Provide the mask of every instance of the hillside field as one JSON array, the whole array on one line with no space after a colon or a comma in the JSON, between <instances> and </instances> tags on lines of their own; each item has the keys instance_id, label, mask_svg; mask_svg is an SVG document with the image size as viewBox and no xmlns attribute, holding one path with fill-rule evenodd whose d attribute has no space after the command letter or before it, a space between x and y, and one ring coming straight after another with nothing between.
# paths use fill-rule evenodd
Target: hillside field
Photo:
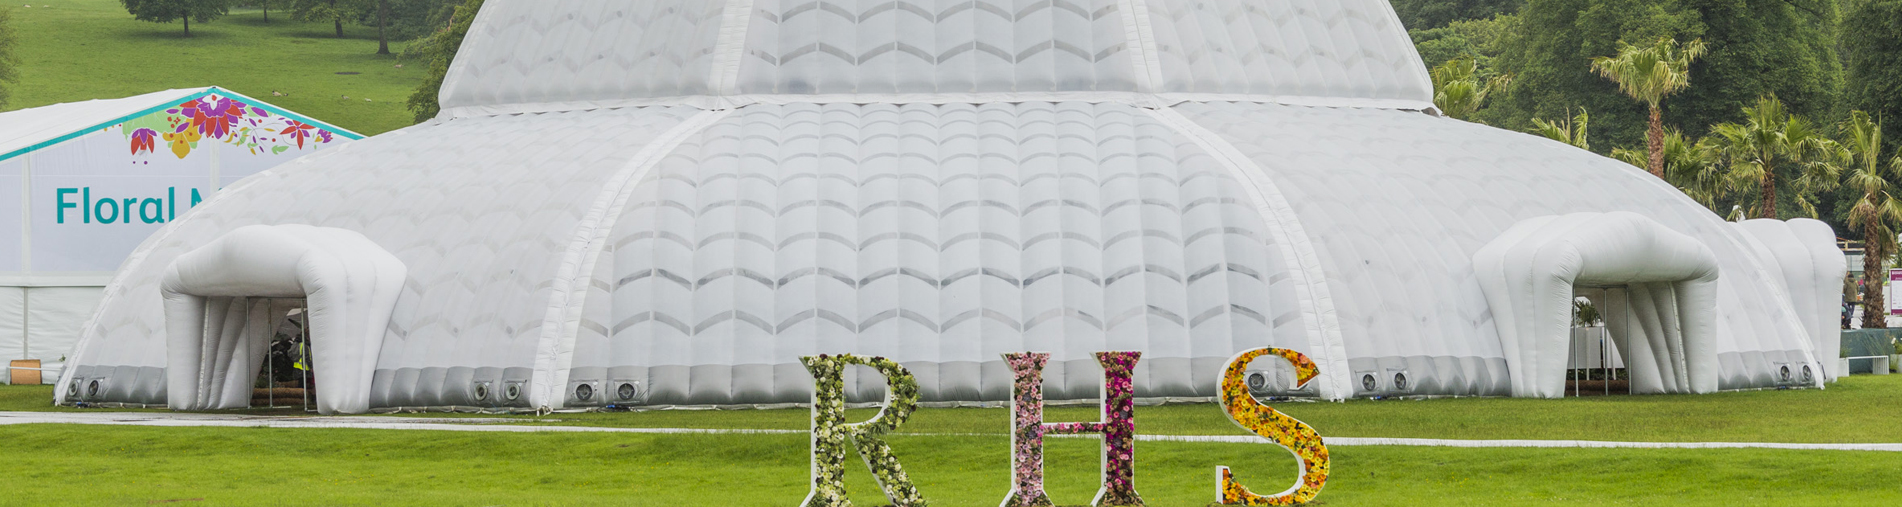
<instances>
[{"instance_id":1,"label":"hillside field","mask_svg":"<svg viewBox=\"0 0 1902 507\"><path fill-rule=\"evenodd\" d=\"M290 21L289 12L272 11L268 25L258 9L239 9L211 23L192 23L191 37L185 37L180 23L165 24L135 21L117 0L33 0L30 7L22 0L0 3L0 8L10 9L19 40L20 74L12 99L1 110L13 110L67 102L124 97L168 89L218 86L369 136L411 125L412 114L402 105L426 73L426 65L400 60L401 44L392 42L393 55L376 55L375 29L346 24L344 39L336 38L329 22L301 23Z\"/></svg>"}]
</instances>

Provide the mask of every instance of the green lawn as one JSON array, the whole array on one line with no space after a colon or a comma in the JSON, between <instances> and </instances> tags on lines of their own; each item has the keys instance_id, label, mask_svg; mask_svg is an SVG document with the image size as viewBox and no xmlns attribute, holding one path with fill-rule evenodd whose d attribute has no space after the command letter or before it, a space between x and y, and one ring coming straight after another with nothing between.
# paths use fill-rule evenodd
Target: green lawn
<instances>
[{"instance_id":1,"label":"green lawn","mask_svg":"<svg viewBox=\"0 0 1902 507\"><path fill-rule=\"evenodd\" d=\"M8 463L6 503L22 505L135 505L200 498L191 505L556 505L717 506L792 505L804 496L807 444L801 435L516 434L365 430L311 430L27 425L0 427L0 462ZM1749 450L1471 449L1384 447L1334 447L1334 475L1318 500L1327 505L1521 505L1529 503L1715 505L1896 505L1902 498L1902 453ZM1232 465L1241 481L1271 492L1293 481L1292 460L1285 451L1262 444L1138 443L1138 489L1152 506L1202 506L1213 500L1213 466ZM895 451L924 494L937 506L991 506L1001 499L1008 481L1007 438L1000 436L911 436L891 437ZM1048 489L1059 504L1086 503L1095 490L1096 442L1083 439L1054 439L1047 445ZM849 468L848 486L862 506L882 504L865 470Z\"/></svg>"},{"instance_id":2,"label":"green lawn","mask_svg":"<svg viewBox=\"0 0 1902 507\"><path fill-rule=\"evenodd\" d=\"M180 23L158 24L133 20L117 0L33 0L29 9L24 2L0 3L0 8L9 8L20 39L21 79L10 102L1 111L83 100L117 98L173 88L220 86L368 136L411 125L411 115L402 104L425 75L426 65L377 54L373 29L346 25L346 38L335 38L330 23L294 23L286 13L273 11L270 24L264 24L260 11L243 9L210 23L192 23L192 37L183 37Z\"/></svg>"},{"instance_id":3,"label":"green lawn","mask_svg":"<svg viewBox=\"0 0 1902 507\"><path fill-rule=\"evenodd\" d=\"M132 504L199 499L205 504L344 505L791 505L803 496L807 445L802 435L692 435L496 433L379 430L183 428L57 425L0 426L0 463L9 463L6 504ZM1522 505L1526 503L1716 505L1902 505L1902 453L1780 450L1451 448L1334 446L1334 475L1319 501L1328 505ZM1761 391L1692 396L1631 396L1566 400L1466 399L1279 404L1329 436L1571 439L1677 441L1902 442L1902 375L1851 377L1825 390ZM921 409L891 442L923 492L938 506L996 505L1007 481L1006 411L999 409ZM1213 466L1228 465L1257 490L1274 491L1294 478L1288 453L1262 444L1139 442L1138 489L1154 506L1201 506L1213 499ZM525 423L644 427L805 429L805 409L556 414L551 416L494 416ZM1048 441L1049 489L1058 503L1085 503L1095 490L1095 440L1053 439ZM1242 435L1212 404L1138 408L1139 433ZM0 410L99 410L50 407L50 386L0 386ZM856 466L848 480L862 505L879 505L869 475ZM1095 418L1089 406L1050 409L1052 421Z\"/></svg>"},{"instance_id":4,"label":"green lawn","mask_svg":"<svg viewBox=\"0 0 1902 507\"><path fill-rule=\"evenodd\" d=\"M1483 439L1571 439L1629 441L1721 441L1823 443L1902 443L1902 375L1874 376L1858 374L1821 390L1750 391L1697 395L1592 397L1555 400L1488 398L1281 403L1274 406L1306 422L1327 436ZM557 414L542 418L530 416L498 416L526 423L634 427L805 429L809 423L806 409L778 410L687 411ZM1137 425L1139 433L1209 435L1241 434L1214 404L1138 407ZM1003 409L920 409L900 433L1005 434L1009 417ZM51 386L0 386L0 410L79 410L50 406ZM1046 412L1049 421L1095 419L1094 407L1052 407ZM423 416L473 417L469 414L419 414ZM857 410L854 417L870 418L871 410Z\"/></svg>"}]
</instances>

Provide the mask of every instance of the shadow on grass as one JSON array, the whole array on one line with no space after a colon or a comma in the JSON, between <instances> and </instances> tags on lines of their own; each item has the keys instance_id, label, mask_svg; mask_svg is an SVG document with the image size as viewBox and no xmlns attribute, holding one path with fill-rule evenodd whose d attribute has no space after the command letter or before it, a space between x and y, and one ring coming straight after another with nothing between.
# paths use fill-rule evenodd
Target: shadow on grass
<instances>
[{"instance_id":1,"label":"shadow on grass","mask_svg":"<svg viewBox=\"0 0 1902 507\"><path fill-rule=\"evenodd\" d=\"M362 41L372 43L371 51L374 51L374 44L377 40L373 31L365 33L357 31L346 25L344 36L338 37L334 31L333 26L327 23L308 23L288 28L283 34L290 37L313 39ZM393 45L398 41L392 41Z\"/></svg>"},{"instance_id":2,"label":"shadow on grass","mask_svg":"<svg viewBox=\"0 0 1902 507\"><path fill-rule=\"evenodd\" d=\"M149 42L192 42L196 41L211 42L223 41L233 38L235 34L198 24L194 24L192 32L187 36L179 23L158 23L152 25L152 30L128 30L120 32L119 36L124 39Z\"/></svg>"}]
</instances>

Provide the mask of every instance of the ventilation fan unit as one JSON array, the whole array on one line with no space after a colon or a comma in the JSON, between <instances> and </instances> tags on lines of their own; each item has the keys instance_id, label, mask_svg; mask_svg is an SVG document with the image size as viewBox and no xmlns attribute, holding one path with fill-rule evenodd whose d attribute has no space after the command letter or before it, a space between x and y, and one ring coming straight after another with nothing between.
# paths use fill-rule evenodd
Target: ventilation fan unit
<instances>
[{"instance_id":1,"label":"ventilation fan unit","mask_svg":"<svg viewBox=\"0 0 1902 507\"><path fill-rule=\"evenodd\" d=\"M640 381L629 379L616 379L609 382L612 387L610 402L617 405L629 405L640 404L644 401L645 392Z\"/></svg>"},{"instance_id":2,"label":"ventilation fan unit","mask_svg":"<svg viewBox=\"0 0 1902 507\"><path fill-rule=\"evenodd\" d=\"M484 380L482 381L473 381L471 391L471 397L477 406L493 406L497 404L500 397L495 391L493 381Z\"/></svg>"},{"instance_id":3,"label":"ventilation fan unit","mask_svg":"<svg viewBox=\"0 0 1902 507\"><path fill-rule=\"evenodd\" d=\"M568 385L566 406L596 406L603 405L605 401L612 394L604 391L601 380L571 380Z\"/></svg>"},{"instance_id":4,"label":"ventilation fan unit","mask_svg":"<svg viewBox=\"0 0 1902 507\"><path fill-rule=\"evenodd\" d=\"M1409 374L1408 370L1403 368L1391 368L1386 370L1386 374L1384 378L1388 383L1388 391L1397 394L1409 393L1413 391L1416 386L1413 378Z\"/></svg>"},{"instance_id":5,"label":"ventilation fan unit","mask_svg":"<svg viewBox=\"0 0 1902 507\"><path fill-rule=\"evenodd\" d=\"M526 380L505 380L502 386L500 396L499 405L510 406L527 406L528 401Z\"/></svg>"},{"instance_id":6,"label":"ventilation fan unit","mask_svg":"<svg viewBox=\"0 0 1902 507\"><path fill-rule=\"evenodd\" d=\"M1381 373L1376 371L1355 371L1353 374L1356 381L1356 386L1359 394L1366 395L1378 395L1383 393L1384 388Z\"/></svg>"}]
</instances>

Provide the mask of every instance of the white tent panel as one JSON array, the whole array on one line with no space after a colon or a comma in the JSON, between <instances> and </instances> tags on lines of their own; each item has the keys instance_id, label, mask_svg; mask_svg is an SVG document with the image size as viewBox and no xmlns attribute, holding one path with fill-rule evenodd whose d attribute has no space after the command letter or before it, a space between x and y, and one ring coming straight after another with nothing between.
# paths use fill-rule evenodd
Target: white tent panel
<instances>
[{"instance_id":1,"label":"white tent panel","mask_svg":"<svg viewBox=\"0 0 1902 507\"><path fill-rule=\"evenodd\" d=\"M26 305L26 287L0 287L0 359L10 360L32 358L27 348L25 323Z\"/></svg>"},{"instance_id":2,"label":"white tent panel","mask_svg":"<svg viewBox=\"0 0 1902 507\"><path fill-rule=\"evenodd\" d=\"M76 132L83 132L102 124L109 124L131 113L177 100L203 89L176 89L160 91L131 97L65 103L0 113L0 157L29 150L36 145Z\"/></svg>"},{"instance_id":3,"label":"white tent panel","mask_svg":"<svg viewBox=\"0 0 1902 507\"><path fill-rule=\"evenodd\" d=\"M1797 312L1811 343L1811 353L1819 363L1809 370L1793 370L1800 377L1802 372L1821 373L1821 380L1832 380L1842 373L1834 371L1839 365L1833 359L1840 355L1841 337L1839 322L1843 282L1847 268L1845 256L1835 243L1835 236L1826 223L1809 219L1797 219L1786 221L1755 219L1734 224L1747 235L1766 260L1774 261L1776 271L1782 278L1779 288ZM1790 382L1798 379L1779 379Z\"/></svg>"},{"instance_id":4,"label":"white tent panel","mask_svg":"<svg viewBox=\"0 0 1902 507\"><path fill-rule=\"evenodd\" d=\"M16 240L0 242L0 273L25 271L25 252L30 246L26 243L24 233L24 214L28 212L28 205L23 193L25 183L26 157L0 161L0 204L0 234L0 238L7 238Z\"/></svg>"},{"instance_id":5,"label":"white tent panel","mask_svg":"<svg viewBox=\"0 0 1902 507\"><path fill-rule=\"evenodd\" d=\"M50 286L27 288L30 308L25 317L30 324L27 335L29 346L26 350L27 358L41 359L45 363L59 363L71 353L85 321L94 313L102 296L101 288L86 286Z\"/></svg>"}]
</instances>

